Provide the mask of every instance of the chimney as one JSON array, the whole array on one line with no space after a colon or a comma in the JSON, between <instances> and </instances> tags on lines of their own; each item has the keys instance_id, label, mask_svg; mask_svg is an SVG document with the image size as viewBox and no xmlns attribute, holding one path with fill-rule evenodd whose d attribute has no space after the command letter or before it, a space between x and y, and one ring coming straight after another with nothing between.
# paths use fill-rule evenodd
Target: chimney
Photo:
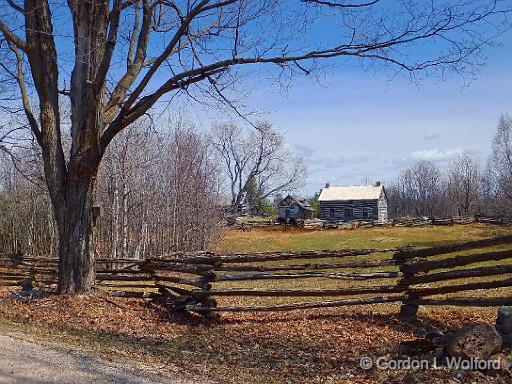
<instances>
[{"instance_id":1,"label":"chimney","mask_svg":"<svg viewBox=\"0 0 512 384\"><path fill-rule=\"evenodd\" d=\"M377 187L381 186L381 182L380 181L376 181L374 186Z\"/></svg>"},{"instance_id":2,"label":"chimney","mask_svg":"<svg viewBox=\"0 0 512 384\"><path fill-rule=\"evenodd\" d=\"M329 188L330 186L329 182L328 184L327 182L325 185L325 188Z\"/></svg>"}]
</instances>

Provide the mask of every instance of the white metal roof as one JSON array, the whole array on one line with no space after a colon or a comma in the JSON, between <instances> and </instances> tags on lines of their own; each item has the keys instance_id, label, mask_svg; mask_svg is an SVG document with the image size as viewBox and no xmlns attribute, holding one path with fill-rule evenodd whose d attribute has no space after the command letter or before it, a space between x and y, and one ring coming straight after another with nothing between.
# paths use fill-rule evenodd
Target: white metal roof
<instances>
[{"instance_id":1,"label":"white metal roof","mask_svg":"<svg viewBox=\"0 0 512 384\"><path fill-rule=\"evenodd\" d=\"M380 186L346 186L342 187L330 186L322 189L321 193L318 200L321 201L335 201L358 200L372 200L379 199L383 186L379 185Z\"/></svg>"}]
</instances>

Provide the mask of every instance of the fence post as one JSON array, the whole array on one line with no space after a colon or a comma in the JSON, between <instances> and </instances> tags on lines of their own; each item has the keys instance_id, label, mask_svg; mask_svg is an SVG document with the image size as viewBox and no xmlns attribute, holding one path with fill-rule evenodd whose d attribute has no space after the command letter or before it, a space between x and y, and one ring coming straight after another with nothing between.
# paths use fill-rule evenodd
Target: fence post
<instances>
[{"instance_id":1,"label":"fence post","mask_svg":"<svg viewBox=\"0 0 512 384\"><path fill-rule=\"evenodd\" d=\"M179 294L179 296L174 298L173 307L177 312L197 312L209 319L216 319L219 314L211 309L217 306L216 300L209 296L201 293L209 291L212 288L211 283L215 281L216 276L213 270L202 271L200 278L196 280L197 286L200 290L195 292L190 290L176 287L171 288L173 291Z\"/></svg>"},{"instance_id":2,"label":"fence post","mask_svg":"<svg viewBox=\"0 0 512 384\"><path fill-rule=\"evenodd\" d=\"M419 307L416 301L418 297L410 291L410 283L416 274L409 269L408 266L416 262L412 260L404 260L401 254L401 251L399 251L394 254L394 258L400 262L400 266L399 268L402 275L401 279L398 283L398 286L403 287L406 294L406 297L402 303L400 310L399 316L400 320L408 322L417 321L417 314Z\"/></svg>"},{"instance_id":3,"label":"fence post","mask_svg":"<svg viewBox=\"0 0 512 384\"><path fill-rule=\"evenodd\" d=\"M206 309L200 313L205 317L209 319L214 319L218 318L218 313L212 310L212 308L216 308L217 304L216 300L210 296L204 295L197 295L193 298ZM204 284L200 291L204 292L210 291L212 287L211 283L215 281L216 276L212 269L202 276L200 280L204 282Z\"/></svg>"}]
</instances>

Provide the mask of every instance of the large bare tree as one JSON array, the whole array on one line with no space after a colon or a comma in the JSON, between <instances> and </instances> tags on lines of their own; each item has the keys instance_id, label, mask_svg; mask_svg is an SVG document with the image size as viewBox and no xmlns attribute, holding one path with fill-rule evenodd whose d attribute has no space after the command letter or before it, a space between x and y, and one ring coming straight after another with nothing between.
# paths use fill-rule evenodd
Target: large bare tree
<instances>
[{"instance_id":1,"label":"large bare tree","mask_svg":"<svg viewBox=\"0 0 512 384\"><path fill-rule=\"evenodd\" d=\"M369 64L381 63L411 73L431 74L435 70L471 71L481 64L480 50L508 27L505 23L510 6L508 0L455 0L438 2L418 0L387 2L377 0L365 2L334 0L329 1L311 0L288 1L272 0L75 0L3 0L0 6L0 32L2 36L0 64L3 85L17 83L17 92L3 98L3 108L11 112L23 111L33 134L41 148L45 174L59 235L59 290L63 293L89 290L95 281L91 210L95 181L103 154L115 136L146 113L161 99L168 101L179 92L193 98L209 95L236 107L225 91L238 78L235 69L255 64L274 64L279 77L296 72L309 74L327 59L341 67L350 59ZM61 138L68 127L71 134L71 147L68 156L64 151ZM59 102L61 97L67 97L71 113L67 119ZM241 69L238 75L247 75Z\"/></svg>"},{"instance_id":2,"label":"large bare tree","mask_svg":"<svg viewBox=\"0 0 512 384\"><path fill-rule=\"evenodd\" d=\"M256 193L260 199L265 199L278 193L294 191L303 185L306 175L306 169L303 161L285 148L285 141L283 135L275 131L269 123L259 123L250 131L245 130L238 126L231 124L218 124L213 131L213 140L214 146L220 158L220 164L228 180L232 211L235 212L246 196Z\"/></svg>"}]
</instances>

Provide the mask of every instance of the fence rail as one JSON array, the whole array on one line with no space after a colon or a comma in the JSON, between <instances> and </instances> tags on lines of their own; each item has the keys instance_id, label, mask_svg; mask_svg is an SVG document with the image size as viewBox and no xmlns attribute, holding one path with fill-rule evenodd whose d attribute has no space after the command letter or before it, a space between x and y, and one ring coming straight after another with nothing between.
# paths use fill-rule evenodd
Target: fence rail
<instances>
[{"instance_id":1,"label":"fence rail","mask_svg":"<svg viewBox=\"0 0 512 384\"><path fill-rule=\"evenodd\" d=\"M419 305L491 306L512 303L512 295L507 291L503 297L489 297L489 290L512 288L512 235L495 238L420 249L409 247L378 249L349 249L322 251L284 252L220 255L211 253L179 254L141 260L133 259L96 259L97 286L117 296L128 297L153 298L170 304L177 310L186 310L213 317L218 312L275 311L402 302L400 313L403 319L415 319ZM53 288L57 281L58 260L10 254L0 256L0 285L9 286L19 285L20 280L29 279L38 284ZM233 297L250 298L274 298L268 305L253 305L252 301L244 305L233 305L228 300ZM280 302L281 298L323 298L322 301ZM459 297L451 295L470 291L479 291L472 297Z\"/></svg>"}]
</instances>

